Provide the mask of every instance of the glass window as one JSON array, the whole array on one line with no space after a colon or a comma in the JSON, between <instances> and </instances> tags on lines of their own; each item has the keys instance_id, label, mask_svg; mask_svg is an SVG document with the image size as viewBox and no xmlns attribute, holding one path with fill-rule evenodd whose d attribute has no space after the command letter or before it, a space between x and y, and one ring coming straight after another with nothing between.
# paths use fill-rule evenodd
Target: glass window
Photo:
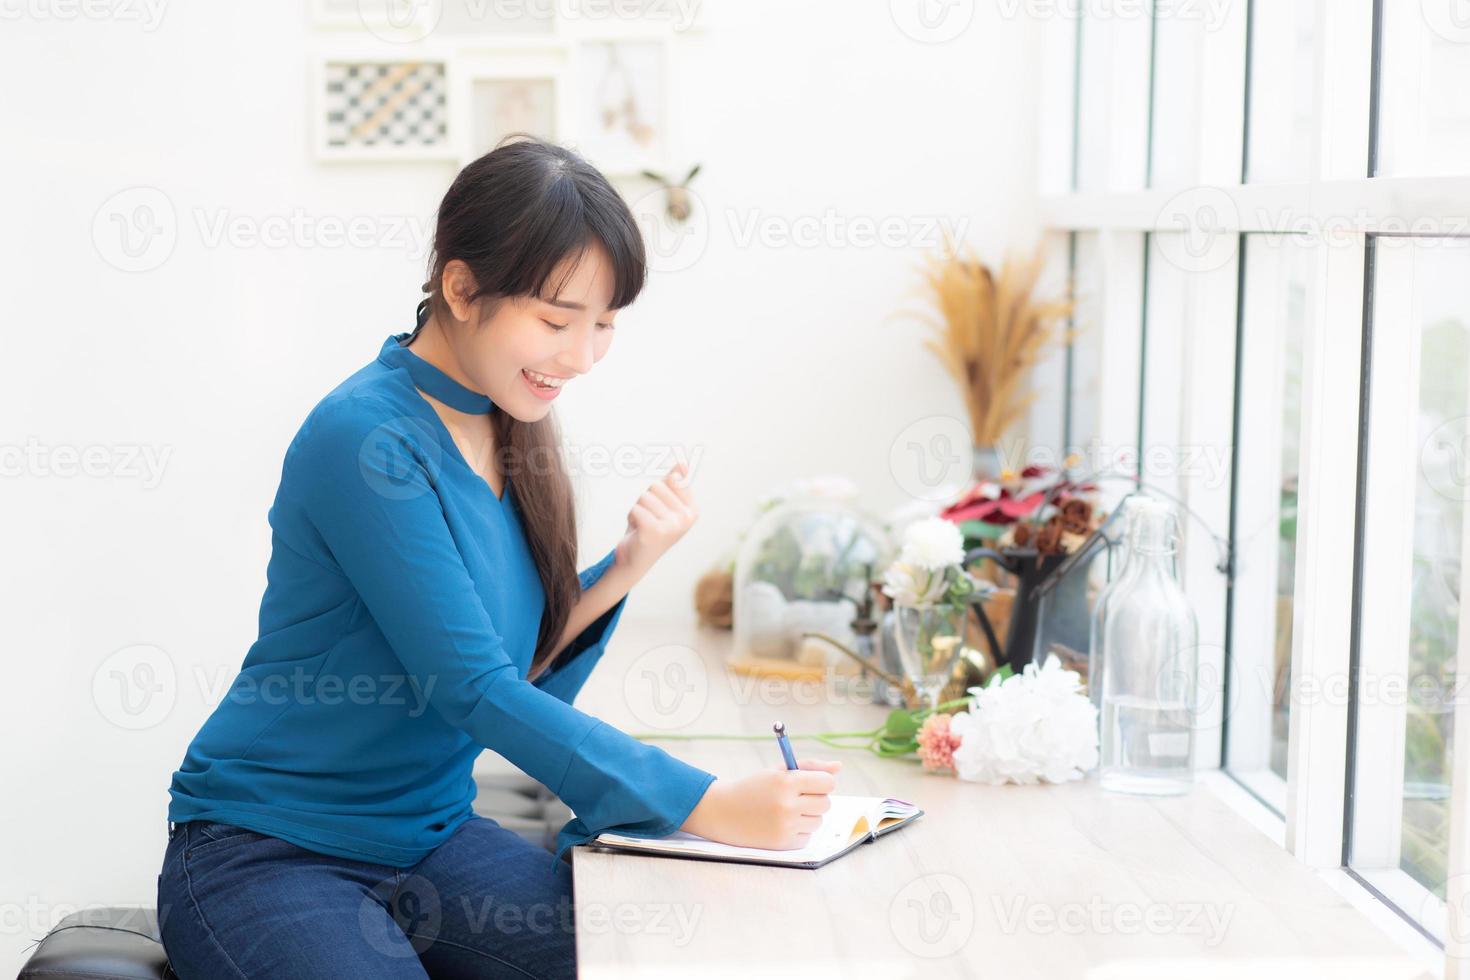
<instances>
[{"instance_id":1,"label":"glass window","mask_svg":"<svg viewBox=\"0 0 1470 980\"><path fill-rule=\"evenodd\" d=\"M1303 339L1312 315L1317 248L1298 236L1255 234L1242 236L1244 275L1240 320L1240 370L1233 536L1235 568L1231 614L1231 710L1227 725L1226 764L1230 771L1279 814L1285 812L1297 531L1297 504L1302 405Z\"/></svg>"},{"instance_id":2,"label":"glass window","mask_svg":"<svg viewBox=\"0 0 1470 980\"><path fill-rule=\"evenodd\" d=\"M1185 328L1189 314L1189 281L1192 274L1172 258L1184 254L1178 244L1183 233L1153 233L1147 237L1145 314L1142 356L1142 384L1140 464L1143 481L1180 500L1186 492L1180 450L1183 445L1184 395L1187 366L1185 360Z\"/></svg>"},{"instance_id":3,"label":"glass window","mask_svg":"<svg viewBox=\"0 0 1470 980\"><path fill-rule=\"evenodd\" d=\"M1133 190L1144 187L1148 148L1147 134L1151 24L1146 5L1114 10L1110 4L1082 3L1078 24L1078 90L1075 188L1082 191Z\"/></svg>"},{"instance_id":4,"label":"glass window","mask_svg":"<svg viewBox=\"0 0 1470 980\"><path fill-rule=\"evenodd\" d=\"M1208 21L1183 7L1164 5L1157 8L1154 19L1154 75L1152 85L1152 121L1150 125L1150 150L1149 187L1187 187L1197 183L1200 131L1199 90L1204 38Z\"/></svg>"},{"instance_id":5,"label":"glass window","mask_svg":"<svg viewBox=\"0 0 1470 980\"><path fill-rule=\"evenodd\" d=\"M1378 104L1378 138L1375 175L1450 175L1470 173L1470 44L1470 21L1464 0L1382 0Z\"/></svg>"},{"instance_id":6,"label":"glass window","mask_svg":"<svg viewBox=\"0 0 1470 980\"><path fill-rule=\"evenodd\" d=\"M1250 30L1249 97L1247 107L1246 181L1308 180L1312 173L1315 42L1318 26L1316 22L1317 0L1253 0L1250 7Z\"/></svg>"},{"instance_id":7,"label":"glass window","mask_svg":"<svg viewBox=\"0 0 1470 980\"><path fill-rule=\"evenodd\" d=\"M1470 242L1463 240L1378 238L1373 245L1372 347L1366 499L1357 673L1356 765L1353 772L1351 866L1433 933L1444 935L1444 888L1448 877L1450 785L1455 655L1462 625L1459 592L1466 557L1463 524L1470 487L1466 458L1470 440Z\"/></svg>"},{"instance_id":8,"label":"glass window","mask_svg":"<svg viewBox=\"0 0 1470 980\"><path fill-rule=\"evenodd\" d=\"M1026 413L1028 437L1025 455L1014 459L1007 457L1005 461L1012 465L1034 462L1052 466L1059 465L1064 456L1065 420L1067 409L1067 349L1063 338L1068 326L1066 318L1053 325L1055 341L1050 343L1032 371L1028 386L1034 397ZM1069 289L1071 233L1053 233L1044 237L1045 265L1036 283L1034 298L1048 301L1064 297Z\"/></svg>"},{"instance_id":9,"label":"glass window","mask_svg":"<svg viewBox=\"0 0 1470 980\"><path fill-rule=\"evenodd\" d=\"M1072 267L1074 307L1072 328L1075 333L1071 346L1068 412L1066 423L1068 449L1084 455L1083 467L1092 467L1099 462L1094 458L1102 407L1102 356L1104 299L1100 235L1096 232L1078 232L1073 235Z\"/></svg>"}]
</instances>

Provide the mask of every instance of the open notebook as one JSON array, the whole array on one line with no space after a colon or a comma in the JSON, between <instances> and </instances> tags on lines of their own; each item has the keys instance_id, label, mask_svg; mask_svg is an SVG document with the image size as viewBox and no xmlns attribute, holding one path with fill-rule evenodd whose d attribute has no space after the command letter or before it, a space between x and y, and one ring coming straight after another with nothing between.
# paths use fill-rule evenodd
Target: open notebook
<instances>
[{"instance_id":1,"label":"open notebook","mask_svg":"<svg viewBox=\"0 0 1470 980\"><path fill-rule=\"evenodd\" d=\"M831 806L806 846L798 849L776 850L737 846L714 841L681 831L659 838L639 838L604 832L585 845L593 849L730 862L809 868L818 868L864 843L905 825L925 812L913 804L893 798L843 796L832 794L829 798Z\"/></svg>"}]
</instances>

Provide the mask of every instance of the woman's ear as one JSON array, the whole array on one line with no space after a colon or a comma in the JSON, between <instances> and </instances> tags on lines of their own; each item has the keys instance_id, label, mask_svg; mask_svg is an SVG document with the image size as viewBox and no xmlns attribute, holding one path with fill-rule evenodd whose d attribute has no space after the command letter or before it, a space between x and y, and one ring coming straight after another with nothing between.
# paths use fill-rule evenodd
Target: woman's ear
<instances>
[{"instance_id":1,"label":"woman's ear","mask_svg":"<svg viewBox=\"0 0 1470 980\"><path fill-rule=\"evenodd\" d=\"M469 321L472 316L473 303L469 298L475 294L476 286L474 277L467 264L461 260L455 259L447 262L443 274L442 293L447 306L457 321Z\"/></svg>"}]
</instances>

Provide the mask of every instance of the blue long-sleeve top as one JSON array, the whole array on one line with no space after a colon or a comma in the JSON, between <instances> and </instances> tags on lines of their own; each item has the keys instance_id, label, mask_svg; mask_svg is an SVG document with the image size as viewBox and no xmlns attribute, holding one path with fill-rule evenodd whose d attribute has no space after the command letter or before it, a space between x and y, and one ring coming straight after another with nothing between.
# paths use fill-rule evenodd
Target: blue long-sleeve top
<instances>
[{"instance_id":1,"label":"blue long-sleeve top","mask_svg":"<svg viewBox=\"0 0 1470 980\"><path fill-rule=\"evenodd\" d=\"M463 458L437 413L416 388L462 412L498 411L488 397L464 386L401 344L405 333L388 337L377 358L347 378L314 407L290 444L269 518L273 542L256 639L228 693L196 734L170 784L170 821L207 820L239 825L327 854L399 867L414 866L472 816L474 759L490 748L559 796L576 814L559 832L554 859L604 830L645 837L663 837L681 826L715 777L572 707L623 613L626 596L578 635L549 670L527 680L545 600L508 477L501 498ZM594 584L615 560L612 552L578 575L584 590Z\"/></svg>"}]
</instances>

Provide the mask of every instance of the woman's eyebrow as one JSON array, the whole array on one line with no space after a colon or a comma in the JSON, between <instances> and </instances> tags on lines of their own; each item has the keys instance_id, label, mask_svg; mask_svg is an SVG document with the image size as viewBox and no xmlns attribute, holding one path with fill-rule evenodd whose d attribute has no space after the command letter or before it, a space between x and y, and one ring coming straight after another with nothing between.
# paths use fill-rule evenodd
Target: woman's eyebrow
<instances>
[{"instance_id":1,"label":"woman's eyebrow","mask_svg":"<svg viewBox=\"0 0 1470 980\"><path fill-rule=\"evenodd\" d=\"M580 311L584 311L588 308L584 304L556 299L544 299L543 302L556 307ZM609 308L605 313L616 313L616 309Z\"/></svg>"}]
</instances>

